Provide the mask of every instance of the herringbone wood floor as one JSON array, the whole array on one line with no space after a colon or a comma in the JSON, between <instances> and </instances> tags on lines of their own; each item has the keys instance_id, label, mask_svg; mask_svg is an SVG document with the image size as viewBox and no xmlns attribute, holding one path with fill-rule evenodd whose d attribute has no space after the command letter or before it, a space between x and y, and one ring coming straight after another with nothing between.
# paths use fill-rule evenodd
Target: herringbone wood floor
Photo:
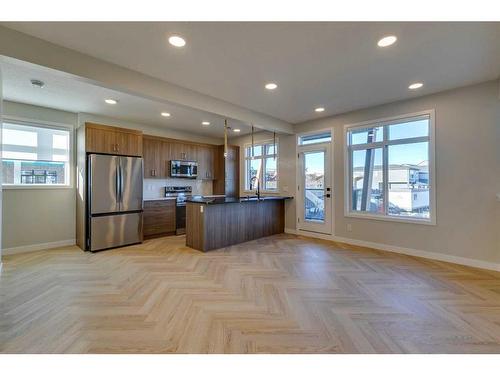
<instances>
[{"instance_id":1,"label":"herringbone wood floor","mask_svg":"<svg viewBox=\"0 0 500 375\"><path fill-rule=\"evenodd\" d=\"M141 245L91 254L72 247L5 257L0 283L0 352L19 353L310 353L500 353L500 274L461 266L283 234L207 253L203 253L184 247L184 236L150 240Z\"/></svg>"}]
</instances>

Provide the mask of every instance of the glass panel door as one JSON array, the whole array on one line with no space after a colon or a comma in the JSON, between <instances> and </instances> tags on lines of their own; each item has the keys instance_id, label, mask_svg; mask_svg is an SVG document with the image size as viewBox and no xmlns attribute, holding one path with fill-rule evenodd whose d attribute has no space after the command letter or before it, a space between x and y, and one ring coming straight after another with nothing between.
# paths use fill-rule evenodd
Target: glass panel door
<instances>
[{"instance_id":1,"label":"glass panel door","mask_svg":"<svg viewBox=\"0 0 500 375\"><path fill-rule=\"evenodd\" d=\"M298 228L301 230L311 231L320 233L331 234L332 230L331 225L332 192L330 180L329 146L321 145L302 146L299 153L299 166L301 174L301 178L299 186L299 207Z\"/></svg>"},{"instance_id":2,"label":"glass panel door","mask_svg":"<svg viewBox=\"0 0 500 375\"><path fill-rule=\"evenodd\" d=\"M304 153L304 172L305 178L303 195L304 193L303 205L304 203L304 220L311 221L324 222L325 218L324 206L325 200L324 156L325 152L323 151L316 151L314 152Z\"/></svg>"}]
</instances>

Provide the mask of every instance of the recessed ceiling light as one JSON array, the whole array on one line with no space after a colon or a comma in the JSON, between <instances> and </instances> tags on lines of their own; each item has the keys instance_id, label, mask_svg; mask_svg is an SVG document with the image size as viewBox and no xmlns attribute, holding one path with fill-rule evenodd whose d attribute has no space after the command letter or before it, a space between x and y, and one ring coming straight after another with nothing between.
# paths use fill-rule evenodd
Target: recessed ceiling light
<instances>
[{"instance_id":1,"label":"recessed ceiling light","mask_svg":"<svg viewBox=\"0 0 500 375\"><path fill-rule=\"evenodd\" d=\"M397 37L393 35L388 36L384 37L378 41L377 45L380 47L387 47L393 44L397 41Z\"/></svg>"},{"instance_id":2,"label":"recessed ceiling light","mask_svg":"<svg viewBox=\"0 0 500 375\"><path fill-rule=\"evenodd\" d=\"M104 99L105 103L110 104L112 105L117 104L118 101L114 99L105 99L105 101Z\"/></svg>"},{"instance_id":3,"label":"recessed ceiling light","mask_svg":"<svg viewBox=\"0 0 500 375\"><path fill-rule=\"evenodd\" d=\"M321 107L317 107L319 108L315 108L315 112L321 112L325 111L325 108Z\"/></svg>"},{"instance_id":4,"label":"recessed ceiling light","mask_svg":"<svg viewBox=\"0 0 500 375\"><path fill-rule=\"evenodd\" d=\"M234 132L240 132L240 129L236 128L237 129L233 129Z\"/></svg>"},{"instance_id":5,"label":"recessed ceiling light","mask_svg":"<svg viewBox=\"0 0 500 375\"><path fill-rule=\"evenodd\" d=\"M206 121L203 121L202 124L203 126L207 126L210 125L210 122Z\"/></svg>"},{"instance_id":6,"label":"recessed ceiling light","mask_svg":"<svg viewBox=\"0 0 500 375\"><path fill-rule=\"evenodd\" d=\"M161 116L165 117L169 117L172 115L170 113L166 112L161 112Z\"/></svg>"},{"instance_id":7,"label":"recessed ceiling light","mask_svg":"<svg viewBox=\"0 0 500 375\"><path fill-rule=\"evenodd\" d=\"M278 87L276 83L270 82L271 83L267 83L265 86L266 89L269 90L273 90L277 88Z\"/></svg>"},{"instance_id":8,"label":"recessed ceiling light","mask_svg":"<svg viewBox=\"0 0 500 375\"><path fill-rule=\"evenodd\" d=\"M419 82L415 82L417 83L413 83L408 86L409 89L411 90L415 90L421 88L423 85L423 83Z\"/></svg>"},{"instance_id":9,"label":"recessed ceiling light","mask_svg":"<svg viewBox=\"0 0 500 375\"><path fill-rule=\"evenodd\" d=\"M43 88L45 84L44 82L36 79L31 79L30 81L33 87L39 88Z\"/></svg>"},{"instance_id":10,"label":"recessed ceiling light","mask_svg":"<svg viewBox=\"0 0 500 375\"><path fill-rule=\"evenodd\" d=\"M181 37L177 35L172 35L174 36L170 36L168 40L170 44L178 48L183 47L186 45L186 41Z\"/></svg>"}]
</instances>

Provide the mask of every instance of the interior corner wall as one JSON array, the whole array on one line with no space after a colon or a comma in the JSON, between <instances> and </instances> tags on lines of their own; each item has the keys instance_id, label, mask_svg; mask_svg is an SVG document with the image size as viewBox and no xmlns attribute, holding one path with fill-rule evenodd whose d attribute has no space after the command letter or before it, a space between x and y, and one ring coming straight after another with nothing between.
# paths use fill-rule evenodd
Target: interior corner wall
<instances>
[{"instance_id":1,"label":"interior corner wall","mask_svg":"<svg viewBox=\"0 0 500 375\"><path fill-rule=\"evenodd\" d=\"M3 205L2 242L5 254L12 253L21 250L48 247L72 243L75 239L75 186L71 188L51 188L3 189ZM44 121L70 125L75 128L77 118L76 114L53 109L12 102L4 101L4 116L11 116L35 121Z\"/></svg>"},{"instance_id":2,"label":"interior corner wall","mask_svg":"<svg viewBox=\"0 0 500 375\"><path fill-rule=\"evenodd\" d=\"M461 257L500 264L500 199L496 196L500 191L500 114L499 81L492 81L439 93L370 108L295 125L296 133L333 127L334 173L334 220L335 236L355 240L436 253L440 255ZM421 111L435 108L436 218L436 226L344 217L344 141L343 130L345 125ZM352 232L346 231L349 223L352 227Z\"/></svg>"}]
</instances>

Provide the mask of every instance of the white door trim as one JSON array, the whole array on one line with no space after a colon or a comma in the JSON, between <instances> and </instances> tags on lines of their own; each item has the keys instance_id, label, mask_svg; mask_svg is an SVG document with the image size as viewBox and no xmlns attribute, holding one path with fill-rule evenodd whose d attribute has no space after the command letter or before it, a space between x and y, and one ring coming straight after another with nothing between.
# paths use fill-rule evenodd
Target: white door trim
<instances>
[{"instance_id":1,"label":"white door trim","mask_svg":"<svg viewBox=\"0 0 500 375\"><path fill-rule=\"evenodd\" d=\"M306 231L298 228L299 219L301 218L302 210L301 203L302 205L302 199L300 193L299 187L301 183L302 173L300 166L300 152L306 150L310 147L325 145L329 146L328 147L330 171L330 181L331 191L330 208L331 212L330 225L330 234L323 234L316 232L310 231L311 234L315 234L327 236L335 235L335 212L336 188L334 174L334 127L329 128L324 128L312 131L304 132L296 134L295 141L295 153L297 157L295 166L296 174L295 198L296 210L296 216L294 225L297 231L306 232ZM330 132L331 136L331 141L329 142L318 143L310 145L299 145L299 139L301 136L324 133Z\"/></svg>"}]
</instances>

